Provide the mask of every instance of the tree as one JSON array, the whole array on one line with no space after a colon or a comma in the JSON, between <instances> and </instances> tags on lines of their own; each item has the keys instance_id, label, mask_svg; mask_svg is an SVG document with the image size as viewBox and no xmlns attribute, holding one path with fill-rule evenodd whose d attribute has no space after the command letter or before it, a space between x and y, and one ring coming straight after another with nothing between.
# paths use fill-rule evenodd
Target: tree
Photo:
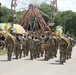
<instances>
[{"instance_id":1,"label":"tree","mask_svg":"<svg viewBox=\"0 0 76 75\"><path fill-rule=\"evenodd\" d=\"M44 15L42 14L46 22L50 19L51 21L52 12L53 10L57 10L55 7L50 4L44 3L42 3L39 7L38 5L38 9L43 12L49 16L49 18L48 18Z\"/></svg>"},{"instance_id":2,"label":"tree","mask_svg":"<svg viewBox=\"0 0 76 75\"><path fill-rule=\"evenodd\" d=\"M76 15L72 16L71 18L67 19L66 24L65 22L66 27L65 25L66 31L67 32L68 30L69 33L76 36Z\"/></svg>"},{"instance_id":3,"label":"tree","mask_svg":"<svg viewBox=\"0 0 76 75\"><path fill-rule=\"evenodd\" d=\"M8 18L9 19L11 14L11 10L4 6L2 6L2 11L3 15L2 18L2 22L8 22Z\"/></svg>"},{"instance_id":4,"label":"tree","mask_svg":"<svg viewBox=\"0 0 76 75\"><path fill-rule=\"evenodd\" d=\"M2 22L2 18L3 14L2 12L1 3L0 4L0 24Z\"/></svg>"},{"instance_id":5,"label":"tree","mask_svg":"<svg viewBox=\"0 0 76 75\"><path fill-rule=\"evenodd\" d=\"M73 26L74 28L73 24L74 26L75 20L74 23L72 22L73 20L71 20L72 17L76 15L76 13L72 11L68 10L70 11L67 11L59 12L54 20L55 24L55 26L60 25L62 25L64 29L64 33L68 32L66 31L73 32ZM70 25L69 29L68 26L68 25ZM70 31L71 29L72 27L72 31ZM68 23L67 21L68 21L69 21ZM66 25L66 21L67 23ZM71 23L72 23L72 24L71 25ZM75 30L74 31L75 33Z\"/></svg>"},{"instance_id":6,"label":"tree","mask_svg":"<svg viewBox=\"0 0 76 75\"><path fill-rule=\"evenodd\" d=\"M8 22L8 20L11 14L11 10L4 6L0 7L0 22Z\"/></svg>"},{"instance_id":7,"label":"tree","mask_svg":"<svg viewBox=\"0 0 76 75\"><path fill-rule=\"evenodd\" d=\"M20 20L26 11L18 11L16 12L17 18L17 20L20 21Z\"/></svg>"},{"instance_id":8,"label":"tree","mask_svg":"<svg viewBox=\"0 0 76 75\"><path fill-rule=\"evenodd\" d=\"M44 3L43 3L39 6L38 7L39 9L45 13L50 16L52 11L55 9L57 9L50 4Z\"/></svg>"}]
</instances>

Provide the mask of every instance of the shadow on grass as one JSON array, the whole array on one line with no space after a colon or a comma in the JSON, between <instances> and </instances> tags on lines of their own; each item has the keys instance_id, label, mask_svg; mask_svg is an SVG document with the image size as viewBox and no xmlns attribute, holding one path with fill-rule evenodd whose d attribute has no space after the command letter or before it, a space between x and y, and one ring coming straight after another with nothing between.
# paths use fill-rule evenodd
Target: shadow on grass
<instances>
[{"instance_id":1,"label":"shadow on grass","mask_svg":"<svg viewBox=\"0 0 76 75\"><path fill-rule=\"evenodd\" d=\"M0 56L2 56L6 54L7 54L7 50L0 50Z\"/></svg>"}]
</instances>

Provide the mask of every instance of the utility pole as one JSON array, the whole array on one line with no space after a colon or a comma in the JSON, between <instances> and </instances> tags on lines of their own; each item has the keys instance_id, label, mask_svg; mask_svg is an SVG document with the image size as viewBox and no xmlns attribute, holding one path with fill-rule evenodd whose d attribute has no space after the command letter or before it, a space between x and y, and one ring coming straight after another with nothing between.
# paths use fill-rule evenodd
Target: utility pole
<instances>
[{"instance_id":1,"label":"utility pole","mask_svg":"<svg viewBox=\"0 0 76 75\"><path fill-rule=\"evenodd\" d=\"M1 7L1 2L0 5L0 24L1 22L1 18L2 14Z\"/></svg>"},{"instance_id":2,"label":"utility pole","mask_svg":"<svg viewBox=\"0 0 76 75\"><path fill-rule=\"evenodd\" d=\"M1 8L1 4L0 2L0 6Z\"/></svg>"},{"instance_id":3,"label":"utility pole","mask_svg":"<svg viewBox=\"0 0 76 75\"><path fill-rule=\"evenodd\" d=\"M52 0L54 1L50 1L52 6L56 8L57 9L53 9L51 14L52 16L52 18L56 16L57 15L57 11L58 7L57 4L57 0Z\"/></svg>"},{"instance_id":4,"label":"utility pole","mask_svg":"<svg viewBox=\"0 0 76 75\"><path fill-rule=\"evenodd\" d=\"M17 4L16 1L18 0L12 0L11 5L11 12L14 23L17 23L16 11Z\"/></svg>"},{"instance_id":5,"label":"utility pole","mask_svg":"<svg viewBox=\"0 0 76 75\"><path fill-rule=\"evenodd\" d=\"M57 0L52 0L54 1L50 1L53 6L57 8Z\"/></svg>"},{"instance_id":6,"label":"utility pole","mask_svg":"<svg viewBox=\"0 0 76 75\"><path fill-rule=\"evenodd\" d=\"M56 15L57 15L57 11L58 7L57 4L57 0L51 0L50 2L53 8L52 12L51 13L51 20L48 21L48 25L50 26L54 26L54 24L53 20ZM54 9L54 7L55 7L55 8Z\"/></svg>"}]
</instances>

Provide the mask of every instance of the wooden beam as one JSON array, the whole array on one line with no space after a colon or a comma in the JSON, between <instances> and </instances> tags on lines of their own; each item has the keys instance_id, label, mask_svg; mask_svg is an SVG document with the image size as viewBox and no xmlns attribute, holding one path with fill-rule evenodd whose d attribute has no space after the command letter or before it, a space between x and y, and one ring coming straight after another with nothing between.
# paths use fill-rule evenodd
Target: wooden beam
<instances>
[{"instance_id":1,"label":"wooden beam","mask_svg":"<svg viewBox=\"0 0 76 75\"><path fill-rule=\"evenodd\" d=\"M28 18L23 26L25 29L32 15L32 10L29 17L30 18Z\"/></svg>"},{"instance_id":2,"label":"wooden beam","mask_svg":"<svg viewBox=\"0 0 76 75\"><path fill-rule=\"evenodd\" d=\"M20 20L18 24L21 24L24 19L28 13L30 9L30 7L23 16L21 20Z\"/></svg>"},{"instance_id":3,"label":"wooden beam","mask_svg":"<svg viewBox=\"0 0 76 75\"><path fill-rule=\"evenodd\" d=\"M46 27L50 32L51 34L52 32L50 28L45 21L40 13L38 9L37 10L37 11L39 15Z\"/></svg>"},{"instance_id":4,"label":"wooden beam","mask_svg":"<svg viewBox=\"0 0 76 75\"><path fill-rule=\"evenodd\" d=\"M43 33L44 31L44 29L41 24L37 16L36 15L35 10L34 12L34 8L32 8L32 10L34 14L34 17L35 15L37 22L38 20L39 25L42 30Z\"/></svg>"}]
</instances>

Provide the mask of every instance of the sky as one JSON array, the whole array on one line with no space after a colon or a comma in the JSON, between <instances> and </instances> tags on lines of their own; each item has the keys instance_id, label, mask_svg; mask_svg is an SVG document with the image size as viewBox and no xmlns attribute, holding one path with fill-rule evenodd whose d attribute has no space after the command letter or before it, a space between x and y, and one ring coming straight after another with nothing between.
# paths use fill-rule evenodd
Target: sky
<instances>
[{"instance_id":1,"label":"sky","mask_svg":"<svg viewBox=\"0 0 76 75\"><path fill-rule=\"evenodd\" d=\"M61 11L71 10L75 12L76 12L76 0L57 0L58 5L58 9ZM25 3L25 5L18 2L16 3L18 3L17 7L21 8L28 7L28 4L33 3L35 3L35 1L38 1L36 2L37 4L43 2L44 1L48 3L50 3L51 0L18 0L19 1ZM3 6L5 6L9 8L11 8L11 1L13 0L0 0L0 2L1 2Z\"/></svg>"}]
</instances>

